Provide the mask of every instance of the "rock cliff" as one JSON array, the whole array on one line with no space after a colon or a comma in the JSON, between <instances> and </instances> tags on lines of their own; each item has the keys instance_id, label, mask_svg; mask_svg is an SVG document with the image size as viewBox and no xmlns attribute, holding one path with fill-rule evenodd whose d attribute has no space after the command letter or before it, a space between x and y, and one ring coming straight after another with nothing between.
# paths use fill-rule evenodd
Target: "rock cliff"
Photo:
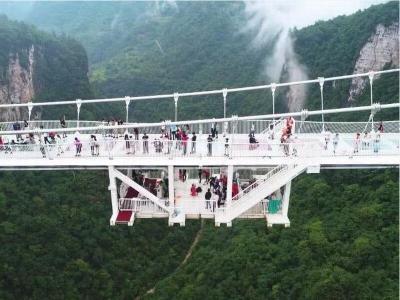
<instances>
[{"instance_id":1,"label":"rock cliff","mask_svg":"<svg viewBox=\"0 0 400 300\"><path fill-rule=\"evenodd\" d=\"M35 58L34 60L35 49L33 45L28 51L28 64L26 68L21 65L18 53L10 53L9 58L8 68L6 72L6 80L2 83L0 83L0 104L9 103L26 103L32 100L35 94L33 78L34 74L34 70ZM5 121L10 121L26 119L28 115L27 109L23 108L15 108L17 109L0 110L0 120Z\"/></svg>"},{"instance_id":2,"label":"rock cliff","mask_svg":"<svg viewBox=\"0 0 400 300\"><path fill-rule=\"evenodd\" d=\"M363 73L371 71L377 71L382 70L384 66L389 65L393 67L399 67L399 23L394 23L391 25L386 27L381 24L377 25L375 33L370 37L368 41L361 50L357 59L353 73ZM348 101L355 101L355 98L362 93L363 89L367 86L369 80L365 78L354 78L351 84ZM375 75L374 80L380 77Z\"/></svg>"}]
</instances>

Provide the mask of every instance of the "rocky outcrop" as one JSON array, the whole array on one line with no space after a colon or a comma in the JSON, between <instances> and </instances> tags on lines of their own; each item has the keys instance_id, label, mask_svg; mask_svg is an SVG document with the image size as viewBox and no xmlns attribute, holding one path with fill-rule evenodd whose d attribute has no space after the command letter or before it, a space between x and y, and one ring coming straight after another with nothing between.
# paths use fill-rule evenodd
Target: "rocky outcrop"
<instances>
[{"instance_id":1,"label":"rocky outcrop","mask_svg":"<svg viewBox=\"0 0 400 300\"><path fill-rule=\"evenodd\" d=\"M386 27L381 24L377 25L375 33L370 37L368 41L361 50L355 65L354 72L352 73L365 73L371 71L377 71L382 70L384 66L389 64L395 67L399 67L399 23L394 23L391 25ZM368 83L369 79L367 78L354 78L351 84L348 101L355 101L356 96L360 95ZM375 74L374 79L380 78Z\"/></svg>"},{"instance_id":2,"label":"rocky outcrop","mask_svg":"<svg viewBox=\"0 0 400 300\"><path fill-rule=\"evenodd\" d=\"M6 80L2 83L0 83L0 104L11 103L26 103L32 100L35 94L33 81L34 71L34 65L35 61L34 57L35 49L33 45L28 51L28 64L25 68L21 66L20 59L18 53L11 53L9 56L9 62L6 76ZM14 109L0 110L0 121L10 121L26 119L28 115L28 112L27 108L18 108Z\"/></svg>"}]
</instances>

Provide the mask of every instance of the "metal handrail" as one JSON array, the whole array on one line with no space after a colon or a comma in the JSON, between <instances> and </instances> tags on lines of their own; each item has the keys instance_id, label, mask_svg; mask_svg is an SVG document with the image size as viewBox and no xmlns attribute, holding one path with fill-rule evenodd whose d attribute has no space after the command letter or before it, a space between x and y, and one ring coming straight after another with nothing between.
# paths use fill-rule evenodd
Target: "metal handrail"
<instances>
[{"instance_id":1,"label":"metal handrail","mask_svg":"<svg viewBox=\"0 0 400 300\"><path fill-rule=\"evenodd\" d=\"M266 174L266 175L261 178L257 180L247 187L234 197L231 199L234 201L232 205L233 206L238 203L237 200L238 200L245 195L257 187L262 186L266 181L279 173L284 170L288 170L288 165L279 165L273 169Z\"/></svg>"}]
</instances>

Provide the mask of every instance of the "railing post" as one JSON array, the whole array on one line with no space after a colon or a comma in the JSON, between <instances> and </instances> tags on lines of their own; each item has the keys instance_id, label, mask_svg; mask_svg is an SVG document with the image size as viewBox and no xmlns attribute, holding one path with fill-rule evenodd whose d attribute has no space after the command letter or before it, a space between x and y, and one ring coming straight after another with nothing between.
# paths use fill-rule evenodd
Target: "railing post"
<instances>
[{"instance_id":1,"label":"railing post","mask_svg":"<svg viewBox=\"0 0 400 300\"><path fill-rule=\"evenodd\" d=\"M238 116L236 115L232 115L233 120L231 121L232 123L232 131L230 137L230 141L229 158L232 158L233 156L234 138L237 127L237 120Z\"/></svg>"},{"instance_id":2,"label":"railing post","mask_svg":"<svg viewBox=\"0 0 400 300\"><path fill-rule=\"evenodd\" d=\"M177 113L178 107L179 93L174 93L173 98L174 96L175 111L175 113L174 117L175 123L177 120Z\"/></svg>"},{"instance_id":3,"label":"railing post","mask_svg":"<svg viewBox=\"0 0 400 300\"><path fill-rule=\"evenodd\" d=\"M125 96L126 112L126 123L130 122L129 121L129 107L131 99L129 96Z\"/></svg>"},{"instance_id":4,"label":"railing post","mask_svg":"<svg viewBox=\"0 0 400 300\"><path fill-rule=\"evenodd\" d=\"M29 101L28 104L28 120L30 123L31 119L31 115L33 107L33 105L31 101Z\"/></svg>"},{"instance_id":5,"label":"railing post","mask_svg":"<svg viewBox=\"0 0 400 300\"><path fill-rule=\"evenodd\" d=\"M276 83L271 83L272 100L272 105L273 113L274 117L273 115L273 121L275 121L275 97Z\"/></svg>"},{"instance_id":6,"label":"railing post","mask_svg":"<svg viewBox=\"0 0 400 300\"><path fill-rule=\"evenodd\" d=\"M324 81L324 77L318 77L320 87L321 103L321 108L322 112L321 116L322 122L322 129L323 133L325 131L324 118L324 111L323 113L324 107L324 102L323 91Z\"/></svg>"},{"instance_id":7,"label":"railing post","mask_svg":"<svg viewBox=\"0 0 400 300\"><path fill-rule=\"evenodd\" d=\"M77 111L77 132L79 132L79 128L80 116L80 110L82 102L82 100L81 99L77 99L76 101Z\"/></svg>"},{"instance_id":8,"label":"railing post","mask_svg":"<svg viewBox=\"0 0 400 300\"><path fill-rule=\"evenodd\" d=\"M370 103L372 107L373 105L373 86L374 72L372 71L370 71L368 77L369 77L370 89ZM375 130L374 129L374 116L375 115L371 114L371 131Z\"/></svg>"},{"instance_id":9,"label":"railing post","mask_svg":"<svg viewBox=\"0 0 400 300\"><path fill-rule=\"evenodd\" d=\"M223 96L223 105L224 103L223 110L223 117L226 118L226 107L227 95L228 91L227 93L227 88L225 88L222 90Z\"/></svg>"}]
</instances>

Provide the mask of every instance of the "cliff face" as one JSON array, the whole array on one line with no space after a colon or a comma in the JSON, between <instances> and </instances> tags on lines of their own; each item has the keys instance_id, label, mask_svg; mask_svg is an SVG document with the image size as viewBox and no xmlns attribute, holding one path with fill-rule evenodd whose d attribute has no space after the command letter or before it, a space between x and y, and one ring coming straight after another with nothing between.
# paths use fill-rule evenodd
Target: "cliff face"
<instances>
[{"instance_id":1,"label":"cliff face","mask_svg":"<svg viewBox=\"0 0 400 300\"><path fill-rule=\"evenodd\" d=\"M70 100L81 98L88 98L92 96L87 75L88 71L88 65L86 53L82 46L77 41L65 36L57 36L43 32L23 23L10 20L0 14L0 104L10 103L14 104L41 101ZM35 108L32 113L31 119L39 117L51 119L56 119L65 114L68 118L77 114L72 107L46 107L44 108ZM28 119L28 111L27 107L12 109L0 109L0 122Z\"/></svg>"},{"instance_id":2,"label":"cliff face","mask_svg":"<svg viewBox=\"0 0 400 300\"><path fill-rule=\"evenodd\" d=\"M26 103L32 100L35 95L33 76L34 76L34 70L35 58L34 60L35 49L33 45L28 51L28 65L26 69L21 65L18 53L10 53L8 67L6 74L6 80L2 85L0 82L0 104L11 103L13 104L18 103ZM17 109L1 110L0 113L0 120L5 121L10 121L26 119L28 115L28 112L26 108L15 108Z\"/></svg>"},{"instance_id":3,"label":"cliff face","mask_svg":"<svg viewBox=\"0 0 400 300\"><path fill-rule=\"evenodd\" d=\"M385 65L390 65L394 67L399 67L399 23L394 23L391 25L386 27L381 24L378 25L375 32L361 50L357 59L353 73L363 73L371 71L377 71L382 70ZM351 84L348 101L354 101L357 96L361 94L364 88L369 84L369 80L365 78L354 78ZM379 75L375 75L374 79L379 78Z\"/></svg>"}]
</instances>

